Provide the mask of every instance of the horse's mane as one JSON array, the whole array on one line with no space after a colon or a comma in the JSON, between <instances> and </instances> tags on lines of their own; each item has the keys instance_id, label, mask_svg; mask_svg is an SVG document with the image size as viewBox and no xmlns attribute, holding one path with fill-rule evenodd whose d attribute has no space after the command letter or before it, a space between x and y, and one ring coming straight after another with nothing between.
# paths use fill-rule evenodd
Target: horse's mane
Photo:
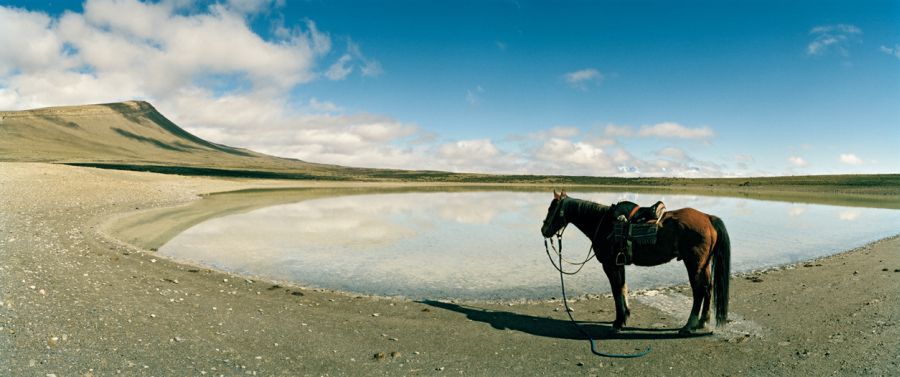
<instances>
[{"instance_id":1,"label":"horse's mane","mask_svg":"<svg viewBox=\"0 0 900 377\"><path fill-rule=\"evenodd\" d=\"M607 210L609 206L604 205L594 202L586 200L573 198L569 197L567 201L569 202L567 210L570 211L574 210L576 212L580 214L601 214Z\"/></svg>"}]
</instances>

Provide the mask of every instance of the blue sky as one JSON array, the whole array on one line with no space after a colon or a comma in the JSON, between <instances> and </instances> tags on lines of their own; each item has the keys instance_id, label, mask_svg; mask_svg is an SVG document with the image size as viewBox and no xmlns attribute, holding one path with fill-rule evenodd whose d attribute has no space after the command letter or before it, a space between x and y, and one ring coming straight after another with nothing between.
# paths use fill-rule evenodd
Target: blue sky
<instances>
[{"instance_id":1,"label":"blue sky","mask_svg":"<svg viewBox=\"0 0 900 377\"><path fill-rule=\"evenodd\" d=\"M311 161L360 166L542 174L709 176L900 172L900 4L895 1L649 1L555 2L287 1L241 0L214 2L179 1L93 0L85 2L0 1L0 21L8 20L0 38L0 108L15 108L110 101L134 98L147 99L187 129L214 141ZM47 41L46 48L20 55L10 33Z\"/></svg>"}]
</instances>

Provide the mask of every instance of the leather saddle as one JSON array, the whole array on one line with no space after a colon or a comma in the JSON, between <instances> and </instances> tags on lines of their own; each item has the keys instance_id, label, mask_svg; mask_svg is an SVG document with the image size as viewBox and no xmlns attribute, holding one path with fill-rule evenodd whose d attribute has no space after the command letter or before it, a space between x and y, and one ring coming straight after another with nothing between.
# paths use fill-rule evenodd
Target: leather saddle
<instances>
[{"instance_id":1,"label":"leather saddle","mask_svg":"<svg viewBox=\"0 0 900 377\"><path fill-rule=\"evenodd\" d=\"M623 221L633 224L637 224L656 223L662 216L666 209L665 205L661 200L648 207L640 207L635 203L628 201L623 201L616 204L615 203L613 217L619 221Z\"/></svg>"},{"instance_id":2,"label":"leather saddle","mask_svg":"<svg viewBox=\"0 0 900 377\"><path fill-rule=\"evenodd\" d=\"M656 243L656 235L658 227L658 221L663 215L665 211L665 204L661 200L648 207L640 207L632 202L624 201L616 204L613 208L613 218L616 219L609 237L617 265L626 265L632 263L633 245L652 245Z\"/></svg>"}]
</instances>

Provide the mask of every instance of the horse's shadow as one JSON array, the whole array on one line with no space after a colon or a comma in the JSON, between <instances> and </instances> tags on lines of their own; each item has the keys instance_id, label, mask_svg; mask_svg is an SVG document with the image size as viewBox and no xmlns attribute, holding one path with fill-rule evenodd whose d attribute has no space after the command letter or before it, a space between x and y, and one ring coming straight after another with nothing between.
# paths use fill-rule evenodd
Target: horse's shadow
<instances>
[{"instance_id":1,"label":"horse's shadow","mask_svg":"<svg viewBox=\"0 0 900 377\"><path fill-rule=\"evenodd\" d=\"M469 320L487 323L497 330L514 330L538 336L561 339L581 340L586 338L568 319L557 319L520 314L511 312L492 310L469 306L430 300L417 301L430 306L464 314ZM675 339L711 335L707 334L684 335L678 333L678 329L625 327L622 331L614 330L611 322L587 322L579 321L580 327L594 339L650 339L654 340Z\"/></svg>"}]
</instances>

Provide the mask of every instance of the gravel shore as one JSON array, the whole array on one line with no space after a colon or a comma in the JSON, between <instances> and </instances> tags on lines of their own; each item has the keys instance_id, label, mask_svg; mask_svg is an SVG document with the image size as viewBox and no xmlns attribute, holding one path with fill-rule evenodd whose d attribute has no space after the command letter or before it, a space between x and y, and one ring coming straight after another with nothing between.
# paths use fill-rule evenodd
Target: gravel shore
<instances>
[{"instance_id":1,"label":"gravel shore","mask_svg":"<svg viewBox=\"0 0 900 377\"><path fill-rule=\"evenodd\" d=\"M295 287L285 284L254 280L176 263L103 235L99 226L116 214L188 203L203 193L260 187L367 185L359 183L233 180L126 172L34 163L0 163L0 376L189 376L495 375L825 375L896 375L900 369L900 237L892 237L828 258L732 278L731 316L734 321L713 336L682 338L676 332L686 319L684 287L634 293L630 331L612 333L609 322L614 316L612 300L603 295L573 302L577 319L589 321L603 351L630 352L650 346L654 349L647 357L627 360L594 357L568 320L558 300L512 303L417 302ZM605 277L597 276L598 292L607 291Z\"/></svg>"}]
</instances>

